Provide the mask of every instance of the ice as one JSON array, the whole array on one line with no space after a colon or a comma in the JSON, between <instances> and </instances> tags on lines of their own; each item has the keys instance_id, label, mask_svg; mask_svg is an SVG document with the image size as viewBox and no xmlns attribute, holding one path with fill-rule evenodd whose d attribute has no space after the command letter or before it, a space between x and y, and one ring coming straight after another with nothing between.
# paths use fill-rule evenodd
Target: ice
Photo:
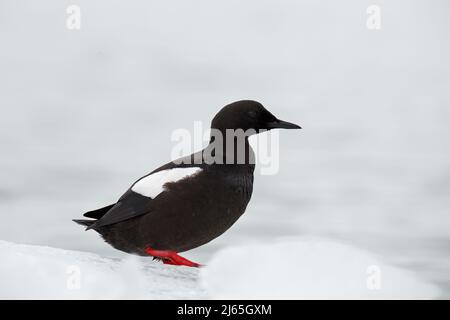
<instances>
[{"instance_id":1,"label":"ice","mask_svg":"<svg viewBox=\"0 0 450 320\"><path fill-rule=\"evenodd\" d=\"M167 266L150 259L143 259L132 256L126 259L117 259L105 258L95 254L40 246L15 244L8 242L0 241L0 299L175 299L179 298L188 299L201 297L203 292L197 281L198 270L192 268Z\"/></svg>"},{"instance_id":2,"label":"ice","mask_svg":"<svg viewBox=\"0 0 450 320\"><path fill-rule=\"evenodd\" d=\"M273 243L231 247L218 252L205 268L199 269L164 265L151 259L131 256L125 259L107 258L91 253L0 241L0 299L199 299L203 298L246 299L311 299L315 298L334 299L352 298L357 299L426 299L439 298L440 292L435 286L420 279L412 273L386 264L370 253L346 244L324 239L300 238L301 239L280 240Z\"/></svg>"},{"instance_id":3,"label":"ice","mask_svg":"<svg viewBox=\"0 0 450 320\"><path fill-rule=\"evenodd\" d=\"M202 281L208 293L208 298L221 299L428 299L437 298L441 292L433 284L427 283L419 279L411 272L385 264L372 254L347 244L324 239L303 238L278 241L273 243L242 246L223 250L214 257L206 269L201 271Z\"/></svg>"}]
</instances>

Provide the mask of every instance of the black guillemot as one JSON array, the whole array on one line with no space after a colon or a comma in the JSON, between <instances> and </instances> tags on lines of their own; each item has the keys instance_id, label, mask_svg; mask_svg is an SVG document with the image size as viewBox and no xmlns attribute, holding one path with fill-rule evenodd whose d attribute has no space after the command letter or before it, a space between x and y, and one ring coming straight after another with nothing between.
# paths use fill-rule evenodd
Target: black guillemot
<instances>
[{"instance_id":1,"label":"black guillemot","mask_svg":"<svg viewBox=\"0 0 450 320\"><path fill-rule=\"evenodd\" d=\"M116 203L83 214L91 220L83 219L74 221L98 232L105 241L117 249L129 253L145 256L151 256L168 264L196 267L201 266L177 254L192 249L207 243L219 236L232 226L245 211L253 191L254 155L247 136L264 131L277 128L292 129L301 129L298 125L277 119L258 102L250 100L241 100L227 105L220 110L213 119L211 125L212 130L210 144L204 149L196 153L168 163L137 180L120 198ZM220 145L216 138L218 133L225 137L227 130L239 130L245 134L242 140L236 134L231 148L224 140ZM241 146L244 154L238 154Z\"/></svg>"}]
</instances>

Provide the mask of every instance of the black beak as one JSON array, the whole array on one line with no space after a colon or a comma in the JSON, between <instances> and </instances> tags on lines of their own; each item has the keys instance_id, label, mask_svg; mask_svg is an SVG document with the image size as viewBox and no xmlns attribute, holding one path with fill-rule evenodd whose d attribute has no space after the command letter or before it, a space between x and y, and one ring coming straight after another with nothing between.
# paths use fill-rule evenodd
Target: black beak
<instances>
[{"instance_id":1,"label":"black beak","mask_svg":"<svg viewBox=\"0 0 450 320\"><path fill-rule=\"evenodd\" d=\"M270 129L280 128L283 129L301 129L301 127L293 123L292 123L277 119L277 120L267 123L267 128Z\"/></svg>"}]
</instances>

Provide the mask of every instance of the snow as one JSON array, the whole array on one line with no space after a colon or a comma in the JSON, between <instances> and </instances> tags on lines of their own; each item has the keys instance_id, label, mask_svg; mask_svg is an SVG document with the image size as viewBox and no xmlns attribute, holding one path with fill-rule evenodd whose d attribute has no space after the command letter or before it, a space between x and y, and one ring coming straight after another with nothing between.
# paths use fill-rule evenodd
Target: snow
<instances>
[{"instance_id":1,"label":"snow","mask_svg":"<svg viewBox=\"0 0 450 320\"><path fill-rule=\"evenodd\" d=\"M303 238L304 239L286 240L264 245L250 245L226 249L215 256L206 269L202 270L202 280L210 298L219 299L428 299L437 298L440 293L436 287L419 279L411 272L387 265L371 254L346 244L323 239Z\"/></svg>"},{"instance_id":2,"label":"snow","mask_svg":"<svg viewBox=\"0 0 450 320\"><path fill-rule=\"evenodd\" d=\"M227 248L217 253L205 268L199 269L164 265L151 259L131 256L125 259L107 258L91 253L58 249L54 248L30 245L21 245L0 240L0 299L199 299L203 298L220 299L264 299L291 299L334 298L403 299L409 298L426 299L437 298L440 292L434 285L424 282L409 272L383 263L369 253L351 246L328 240L300 238L300 239L281 240L271 244L261 244Z\"/></svg>"},{"instance_id":3,"label":"snow","mask_svg":"<svg viewBox=\"0 0 450 320\"><path fill-rule=\"evenodd\" d=\"M21 245L0 241L0 299L175 299L179 298L188 299L201 297L203 292L198 283L197 279L198 269L183 267L166 266L150 259L144 259L132 256L126 259L114 259L101 257L96 254L29 245Z\"/></svg>"}]
</instances>

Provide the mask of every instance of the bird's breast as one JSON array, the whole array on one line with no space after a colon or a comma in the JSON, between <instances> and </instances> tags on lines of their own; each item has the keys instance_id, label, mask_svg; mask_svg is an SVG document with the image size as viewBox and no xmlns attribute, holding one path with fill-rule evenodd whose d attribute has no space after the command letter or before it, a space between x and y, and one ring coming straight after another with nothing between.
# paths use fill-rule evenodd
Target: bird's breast
<instances>
[{"instance_id":1,"label":"bird's breast","mask_svg":"<svg viewBox=\"0 0 450 320\"><path fill-rule=\"evenodd\" d=\"M203 244L219 236L233 225L245 211L253 190L253 170L242 170L225 167L217 168L211 169L206 168L192 178L188 178L166 185L166 192L162 193L153 201L154 205L151 213L144 216L141 222L144 239L158 239L159 243L154 244L161 248L170 248L178 252L185 251Z\"/></svg>"}]
</instances>

